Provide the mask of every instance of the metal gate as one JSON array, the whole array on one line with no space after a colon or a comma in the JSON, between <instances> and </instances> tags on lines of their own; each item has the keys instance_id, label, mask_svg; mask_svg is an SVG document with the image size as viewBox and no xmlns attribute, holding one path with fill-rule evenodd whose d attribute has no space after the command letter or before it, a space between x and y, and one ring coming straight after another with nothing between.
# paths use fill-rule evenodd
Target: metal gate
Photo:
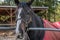
<instances>
[{"instance_id":1,"label":"metal gate","mask_svg":"<svg viewBox=\"0 0 60 40\"><path fill-rule=\"evenodd\" d=\"M53 31L60 32L60 29L52 28L30 28L27 30L40 30L49 31ZM11 36L7 36L7 35L4 36L0 35L0 40L16 40L16 36L15 35ZM4 30L5 31L9 30L13 30L14 33L16 27L0 27L0 30ZM7 32L7 34L8 34L8 33ZM21 40L22 40L22 39L21 38Z\"/></svg>"},{"instance_id":2,"label":"metal gate","mask_svg":"<svg viewBox=\"0 0 60 40\"><path fill-rule=\"evenodd\" d=\"M15 33L14 35L15 27L0 27L0 40L15 40L16 38Z\"/></svg>"}]
</instances>

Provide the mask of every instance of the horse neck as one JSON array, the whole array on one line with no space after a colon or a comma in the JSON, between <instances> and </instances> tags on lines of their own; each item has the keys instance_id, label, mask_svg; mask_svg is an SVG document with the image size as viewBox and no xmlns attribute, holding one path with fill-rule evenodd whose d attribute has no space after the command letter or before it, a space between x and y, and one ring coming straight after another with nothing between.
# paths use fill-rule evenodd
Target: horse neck
<instances>
[{"instance_id":1,"label":"horse neck","mask_svg":"<svg viewBox=\"0 0 60 40\"><path fill-rule=\"evenodd\" d=\"M33 18L32 19L34 27L44 27L42 18L37 15L34 13L33 14Z\"/></svg>"}]
</instances>

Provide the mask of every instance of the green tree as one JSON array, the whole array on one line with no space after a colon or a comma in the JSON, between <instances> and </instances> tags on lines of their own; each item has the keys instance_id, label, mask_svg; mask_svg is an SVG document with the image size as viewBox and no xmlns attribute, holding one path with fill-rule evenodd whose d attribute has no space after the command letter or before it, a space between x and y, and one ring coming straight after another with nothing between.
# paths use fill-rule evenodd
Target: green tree
<instances>
[{"instance_id":1,"label":"green tree","mask_svg":"<svg viewBox=\"0 0 60 40\"><path fill-rule=\"evenodd\" d=\"M58 1L58 6L57 4L55 12L57 13L56 17L56 21L60 21L60 1Z\"/></svg>"},{"instance_id":2,"label":"green tree","mask_svg":"<svg viewBox=\"0 0 60 40\"><path fill-rule=\"evenodd\" d=\"M47 7L49 7L48 12L48 20L51 21L54 17L52 16L56 14L55 10L57 5L57 0L36 0L35 2L35 6L39 6L44 7L42 6Z\"/></svg>"},{"instance_id":3,"label":"green tree","mask_svg":"<svg viewBox=\"0 0 60 40\"><path fill-rule=\"evenodd\" d=\"M59 6L60 4L58 5L58 1L57 3L58 0L35 0L33 4L31 5L34 6L39 6L44 7L42 6L49 7L48 12L48 20L51 21L54 19L56 22L55 17L56 16L54 15L59 14L59 12L55 10L59 10L60 11L60 9L59 8L60 6ZM3 0L6 1L2 4L5 5L13 5L11 6L15 5L14 0ZM19 1L24 1L25 2L30 0L21 0ZM42 15L45 13L45 12L42 14ZM41 14L37 14L40 15L41 15ZM58 19L58 16L57 17Z\"/></svg>"}]
</instances>

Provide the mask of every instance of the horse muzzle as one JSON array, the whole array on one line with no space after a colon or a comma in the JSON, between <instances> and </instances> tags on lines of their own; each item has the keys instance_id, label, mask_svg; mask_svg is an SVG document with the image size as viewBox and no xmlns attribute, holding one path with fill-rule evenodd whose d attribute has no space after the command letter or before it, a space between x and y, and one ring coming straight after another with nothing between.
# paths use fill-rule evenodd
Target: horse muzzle
<instances>
[{"instance_id":1,"label":"horse muzzle","mask_svg":"<svg viewBox=\"0 0 60 40\"><path fill-rule=\"evenodd\" d=\"M22 33L21 33L17 35L17 39L23 39L24 38Z\"/></svg>"}]
</instances>

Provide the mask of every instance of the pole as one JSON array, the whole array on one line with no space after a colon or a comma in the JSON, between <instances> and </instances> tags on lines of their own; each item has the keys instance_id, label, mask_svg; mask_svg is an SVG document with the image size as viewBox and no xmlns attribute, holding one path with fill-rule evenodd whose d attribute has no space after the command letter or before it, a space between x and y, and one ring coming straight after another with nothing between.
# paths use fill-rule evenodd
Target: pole
<instances>
[{"instance_id":1,"label":"pole","mask_svg":"<svg viewBox=\"0 0 60 40\"><path fill-rule=\"evenodd\" d=\"M0 27L0 30L15 30L16 27Z\"/></svg>"},{"instance_id":2,"label":"pole","mask_svg":"<svg viewBox=\"0 0 60 40\"><path fill-rule=\"evenodd\" d=\"M37 30L48 31L55 31L60 32L60 29L52 28L30 28L27 30Z\"/></svg>"},{"instance_id":3,"label":"pole","mask_svg":"<svg viewBox=\"0 0 60 40\"><path fill-rule=\"evenodd\" d=\"M52 28L28 28L28 30L35 30L33 31L37 30L48 31L53 31L60 32L60 29ZM17 28L15 27L0 27L0 30L15 30Z\"/></svg>"}]
</instances>

